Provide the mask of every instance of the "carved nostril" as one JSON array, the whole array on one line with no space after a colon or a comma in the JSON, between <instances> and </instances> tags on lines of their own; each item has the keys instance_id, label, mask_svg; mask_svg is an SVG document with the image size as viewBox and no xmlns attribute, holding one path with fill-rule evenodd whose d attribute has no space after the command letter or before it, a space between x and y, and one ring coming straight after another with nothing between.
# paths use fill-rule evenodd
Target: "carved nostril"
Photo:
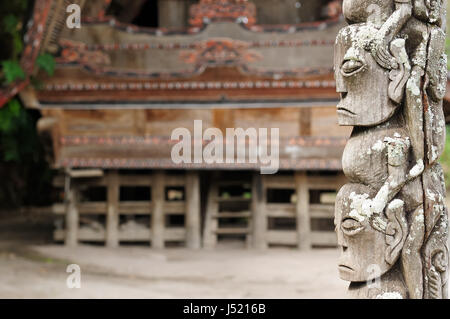
<instances>
[{"instance_id":1,"label":"carved nostril","mask_svg":"<svg viewBox=\"0 0 450 319\"><path fill-rule=\"evenodd\" d=\"M345 99L347 95L347 92L340 92L340 95L341 99Z\"/></svg>"},{"instance_id":2,"label":"carved nostril","mask_svg":"<svg viewBox=\"0 0 450 319\"><path fill-rule=\"evenodd\" d=\"M347 252L345 251L349 248L346 246L342 246L342 251L345 252Z\"/></svg>"}]
</instances>

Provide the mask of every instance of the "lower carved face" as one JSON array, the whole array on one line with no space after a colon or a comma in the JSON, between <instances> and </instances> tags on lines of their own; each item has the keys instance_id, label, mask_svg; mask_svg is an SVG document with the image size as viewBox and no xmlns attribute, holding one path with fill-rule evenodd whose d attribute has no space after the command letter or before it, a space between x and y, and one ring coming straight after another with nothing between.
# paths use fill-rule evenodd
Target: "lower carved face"
<instances>
[{"instance_id":1,"label":"lower carved face","mask_svg":"<svg viewBox=\"0 0 450 319\"><path fill-rule=\"evenodd\" d=\"M341 250L338 266L340 278L347 281L356 282L361 282L371 280L380 276L388 271L399 257L403 244L396 246L394 252L389 244L391 240L387 238L386 232L386 228L392 226L392 221L384 217L372 216L364 211L364 207L374 194L367 186L360 184L346 184L341 189L337 195L335 213L335 223L338 240L338 244ZM396 236L402 236L401 232L397 232Z\"/></svg>"},{"instance_id":2,"label":"lower carved face","mask_svg":"<svg viewBox=\"0 0 450 319\"><path fill-rule=\"evenodd\" d=\"M339 124L345 126L373 126L384 122L390 118L399 105L389 98L388 90L390 83L389 71L378 65L371 53L364 49L365 45L375 36L377 29L369 25L350 25L339 32L335 46L335 75L337 92L341 94L341 100L337 107L338 119Z\"/></svg>"}]
</instances>

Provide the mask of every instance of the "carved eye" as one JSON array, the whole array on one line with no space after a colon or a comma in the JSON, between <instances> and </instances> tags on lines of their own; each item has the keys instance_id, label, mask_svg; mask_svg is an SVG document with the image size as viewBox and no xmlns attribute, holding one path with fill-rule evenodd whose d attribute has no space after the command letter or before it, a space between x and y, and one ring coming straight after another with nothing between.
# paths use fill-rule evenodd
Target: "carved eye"
<instances>
[{"instance_id":1,"label":"carved eye","mask_svg":"<svg viewBox=\"0 0 450 319\"><path fill-rule=\"evenodd\" d=\"M341 71L344 76L350 76L361 71L364 67L364 63L360 61L356 60L345 60L341 68Z\"/></svg>"},{"instance_id":2,"label":"carved eye","mask_svg":"<svg viewBox=\"0 0 450 319\"><path fill-rule=\"evenodd\" d=\"M359 221L358 221L352 218L348 218L350 217L344 219L341 225L341 227L344 233L349 236L352 236L358 233L365 228L364 227Z\"/></svg>"}]
</instances>

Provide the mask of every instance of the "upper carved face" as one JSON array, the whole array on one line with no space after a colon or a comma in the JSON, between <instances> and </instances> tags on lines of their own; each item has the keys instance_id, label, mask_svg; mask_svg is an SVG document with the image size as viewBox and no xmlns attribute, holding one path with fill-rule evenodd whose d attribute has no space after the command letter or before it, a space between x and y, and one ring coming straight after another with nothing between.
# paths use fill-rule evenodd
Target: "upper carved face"
<instances>
[{"instance_id":1,"label":"upper carved face","mask_svg":"<svg viewBox=\"0 0 450 319\"><path fill-rule=\"evenodd\" d=\"M392 13L394 8L392 0L369 0L371 1L363 0L344 0L342 7L343 14L347 21L351 24L355 23L368 22L381 25Z\"/></svg>"},{"instance_id":2,"label":"upper carved face","mask_svg":"<svg viewBox=\"0 0 450 319\"><path fill-rule=\"evenodd\" d=\"M339 125L352 126L372 126L377 125L386 121L391 117L400 105L392 99L389 93L394 84L396 91L402 90L394 81L398 81L404 78L402 72L405 71L400 64L399 69L394 71L385 69L376 62L371 53L365 50L368 44L376 35L377 29L370 25L358 24L360 25L351 25L341 30L337 37L335 48L335 75L337 92L341 94L341 100L337 107L338 121ZM398 84L404 85L403 81Z\"/></svg>"},{"instance_id":3,"label":"upper carved face","mask_svg":"<svg viewBox=\"0 0 450 319\"><path fill-rule=\"evenodd\" d=\"M370 200L374 194L370 188L361 184L347 184L342 187L337 196L335 212L335 223L339 246L341 250L338 269L341 279L353 282L361 282L371 280L384 274L390 269L399 257L406 237L406 223L402 206L395 207L395 211L391 206L390 214L375 215L371 216L368 210Z\"/></svg>"}]
</instances>

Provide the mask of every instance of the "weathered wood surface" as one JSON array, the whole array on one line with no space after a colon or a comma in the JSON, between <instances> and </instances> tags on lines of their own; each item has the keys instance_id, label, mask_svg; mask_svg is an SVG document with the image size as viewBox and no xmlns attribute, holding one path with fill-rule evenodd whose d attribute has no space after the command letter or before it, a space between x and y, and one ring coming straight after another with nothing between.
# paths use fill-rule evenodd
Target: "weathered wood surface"
<instances>
[{"instance_id":1,"label":"weathered wood surface","mask_svg":"<svg viewBox=\"0 0 450 319\"><path fill-rule=\"evenodd\" d=\"M337 90L342 96L337 108L339 125L355 127L342 155L343 170L350 182L341 188L336 201L335 221L339 244L342 249L339 268L341 278L350 282L349 295L358 298L425 298L434 299L447 298L448 288L448 214L444 203L445 189L442 169L438 161L445 143L445 126L442 104L447 78L446 56L444 52L445 4L441 1L414 0L416 1L344 0L344 15L350 25L339 32L335 47L335 73Z\"/></svg>"},{"instance_id":2,"label":"weathered wood surface","mask_svg":"<svg viewBox=\"0 0 450 319\"><path fill-rule=\"evenodd\" d=\"M152 177L153 181L152 185L152 196L153 208L151 222L152 235L151 239L151 243L153 248L158 249L164 248L164 234L165 230L164 207L165 198L164 183L164 171L156 171Z\"/></svg>"},{"instance_id":3,"label":"weathered wood surface","mask_svg":"<svg viewBox=\"0 0 450 319\"><path fill-rule=\"evenodd\" d=\"M296 213L297 235L298 246L300 250L310 250L312 241L311 238L311 221L309 208L310 202L308 185L306 172L295 172L295 182L297 199L296 208Z\"/></svg>"},{"instance_id":4,"label":"weathered wood surface","mask_svg":"<svg viewBox=\"0 0 450 319\"><path fill-rule=\"evenodd\" d=\"M171 162L171 151L174 144L169 138L175 128L187 128L194 139L194 119L202 120L204 130L213 127L221 129L224 135L229 127L248 129L248 128L280 128L280 167L286 169L340 169L340 160L346 138L350 135L350 129L336 125L336 115L333 107L318 104L317 107L305 107L242 109L148 110L105 110L43 110L42 124L52 118L51 124L42 133L49 142L48 151L55 167L91 168L92 167L117 169L122 167L127 168L162 168L184 168ZM140 185L151 184L151 179L137 179L133 176L123 176L123 184L129 183L134 186L137 180ZM87 183L105 184L104 178L91 178ZM210 164L207 168L227 168L225 164ZM198 169L205 169L202 165L198 164ZM74 174L82 174L78 170L74 170ZM299 133L309 133L299 137ZM256 167L246 167L251 170Z\"/></svg>"},{"instance_id":5,"label":"weathered wood surface","mask_svg":"<svg viewBox=\"0 0 450 319\"><path fill-rule=\"evenodd\" d=\"M107 205L106 228L106 246L114 248L119 245L119 203L119 181L118 172L114 170L115 171L109 171L107 175L108 182L107 191Z\"/></svg>"},{"instance_id":6,"label":"weathered wood surface","mask_svg":"<svg viewBox=\"0 0 450 319\"><path fill-rule=\"evenodd\" d=\"M253 248L262 250L267 248L267 240L266 236L267 226L267 216L268 210L266 206L266 199L265 188L264 188L261 175L255 172L252 177L252 204L253 228Z\"/></svg>"},{"instance_id":7,"label":"weathered wood surface","mask_svg":"<svg viewBox=\"0 0 450 319\"><path fill-rule=\"evenodd\" d=\"M65 205L66 205L66 214L65 219L66 223L65 244L66 246L71 247L77 246L78 242L79 221L78 200L79 195L78 190L68 175L66 178L65 193L67 197Z\"/></svg>"},{"instance_id":8,"label":"weathered wood surface","mask_svg":"<svg viewBox=\"0 0 450 319\"><path fill-rule=\"evenodd\" d=\"M190 171L186 173L185 195L186 197L186 220L185 224L186 230L186 246L190 249L200 249L201 245L201 235L200 204L200 186L199 173L195 171Z\"/></svg>"}]
</instances>

